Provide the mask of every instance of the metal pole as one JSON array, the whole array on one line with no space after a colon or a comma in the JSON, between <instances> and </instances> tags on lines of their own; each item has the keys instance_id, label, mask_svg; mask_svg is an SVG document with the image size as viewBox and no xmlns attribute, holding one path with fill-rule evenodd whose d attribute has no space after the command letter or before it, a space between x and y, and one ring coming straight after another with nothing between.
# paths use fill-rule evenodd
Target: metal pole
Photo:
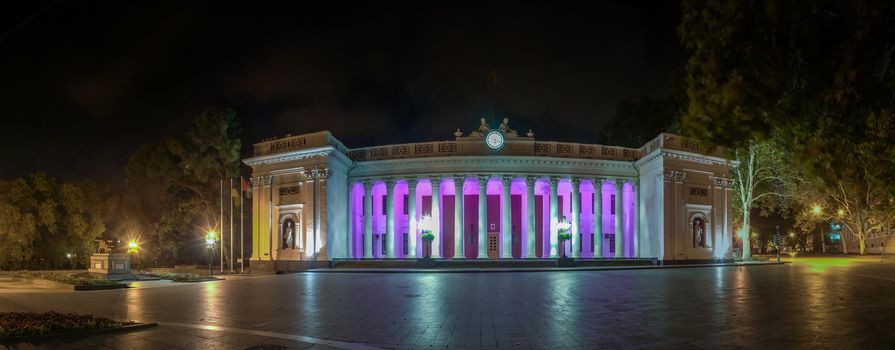
<instances>
[{"instance_id":1,"label":"metal pole","mask_svg":"<svg viewBox=\"0 0 895 350\"><path fill-rule=\"evenodd\" d=\"M240 273L244 275L244 246L243 248L244 240L243 234L244 228L244 209L243 186L243 178L240 176L239 186L240 190L240 238L239 242L240 252Z\"/></svg>"},{"instance_id":2,"label":"metal pole","mask_svg":"<svg viewBox=\"0 0 895 350\"><path fill-rule=\"evenodd\" d=\"M228 194L230 210L229 220L230 226L229 224L230 236L230 249L229 264L228 264L230 272L233 273L234 271L233 264L234 260L233 237L234 239L233 230L233 198L232 194L233 186L233 180L232 178L229 179L230 189Z\"/></svg>"},{"instance_id":3,"label":"metal pole","mask_svg":"<svg viewBox=\"0 0 895 350\"><path fill-rule=\"evenodd\" d=\"M223 273L224 256L223 251L223 193L223 181L221 178L220 183L220 221L221 235L219 236L219 240L221 248L220 261L220 272Z\"/></svg>"},{"instance_id":4,"label":"metal pole","mask_svg":"<svg viewBox=\"0 0 895 350\"><path fill-rule=\"evenodd\" d=\"M775 237L777 241L777 250L776 257L778 264L780 261L780 251L781 247L782 239L780 239L779 226L780 225L776 226L775 225L776 231L776 235Z\"/></svg>"}]
</instances>

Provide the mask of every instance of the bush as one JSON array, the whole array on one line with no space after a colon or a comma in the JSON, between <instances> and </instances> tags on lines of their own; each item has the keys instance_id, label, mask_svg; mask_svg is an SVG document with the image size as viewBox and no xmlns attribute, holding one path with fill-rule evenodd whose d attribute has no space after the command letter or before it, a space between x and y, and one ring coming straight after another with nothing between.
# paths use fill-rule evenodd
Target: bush
<instances>
[{"instance_id":1,"label":"bush","mask_svg":"<svg viewBox=\"0 0 895 350\"><path fill-rule=\"evenodd\" d=\"M45 335L49 334L70 332L86 330L116 328L137 323L133 321L116 321L109 318L99 316L67 313L60 313L51 311L43 313L23 312L0 312L0 338L4 338Z\"/></svg>"}]
</instances>

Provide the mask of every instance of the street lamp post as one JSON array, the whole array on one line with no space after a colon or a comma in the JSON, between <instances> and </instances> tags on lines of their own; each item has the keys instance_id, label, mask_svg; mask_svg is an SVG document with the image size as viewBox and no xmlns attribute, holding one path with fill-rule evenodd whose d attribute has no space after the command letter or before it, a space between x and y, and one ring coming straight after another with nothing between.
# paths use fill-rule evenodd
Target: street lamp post
<instances>
[{"instance_id":1,"label":"street lamp post","mask_svg":"<svg viewBox=\"0 0 895 350\"><path fill-rule=\"evenodd\" d=\"M208 256L209 276L213 276L213 252L215 241L215 237L216 233L212 230L207 232L206 237L206 247L208 251Z\"/></svg>"},{"instance_id":2,"label":"street lamp post","mask_svg":"<svg viewBox=\"0 0 895 350\"><path fill-rule=\"evenodd\" d=\"M71 253L66 253L66 257L69 259L71 267L74 271L75 266L74 265L73 258L73 254Z\"/></svg>"},{"instance_id":3,"label":"street lamp post","mask_svg":"<svg viewBox=\"0 0 895 350\"><path fill-rule=\"evenodd\" d=\"M127 253L133 257L134 257L134 265L138 266L137 261L138 263L138 243L135 241L131 240L128 244L128 248Z\"/></svg>"}]
</instances>

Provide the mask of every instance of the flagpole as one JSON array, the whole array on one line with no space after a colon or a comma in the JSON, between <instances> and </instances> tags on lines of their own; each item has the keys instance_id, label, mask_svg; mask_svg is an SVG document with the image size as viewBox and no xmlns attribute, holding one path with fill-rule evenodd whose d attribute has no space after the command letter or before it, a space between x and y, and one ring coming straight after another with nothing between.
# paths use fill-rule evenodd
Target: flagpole
<instances>
[{"instance_id":1,"label":"flagpole","mask_svg":"<svg viewBox=\"0 0 895 350\"><path fill-rule=\"evenodd\" d=\"M240 238L239 242L240 252L240 273L244 275L244 246L243 248L244 240L243 234L244 226L244 201L243 197L244 193L244 188L243 179L240 175L239 187L240 185Z\"/></svg>"},{"instance_id":2,"label":"flagpole","mask_svg":"<svg viewBox=\"0 0 895 350\"><path fill-rule=\"evenodd\" d=\"M229 262L228 266L231 274L234 272L233 266L234 258L233 251L234 253L233 246L233 237L234 239L233 232L233 198L232 194L233 186L233 178L229 178L229 184L230 186L228 196L229 200L228 201L230 208L229 222L230 222L229 228L230 232L230 251Z\"/></svg>"},{"instance_id":3,"label":"flagpole","mask_svg":"<svg viewBox=\"0 0 895 350\"><path fill-rule=\"evenodd\" d=\"M223 180L221 177L220 182L220 226L222 232L223 230L223 200L224 196L223 191ZM220 253L220 273L223 273L224 254L223 243L223 232L219 235Z\"/></svg>"}]
</instances>

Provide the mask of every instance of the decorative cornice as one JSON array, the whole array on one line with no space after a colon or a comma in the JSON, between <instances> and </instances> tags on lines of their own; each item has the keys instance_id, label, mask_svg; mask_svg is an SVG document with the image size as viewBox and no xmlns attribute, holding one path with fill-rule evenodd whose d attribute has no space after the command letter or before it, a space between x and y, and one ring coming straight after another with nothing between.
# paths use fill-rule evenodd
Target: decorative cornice
<instances>
[{"instance_id":1,"label":"decorative cornice","mask_svg":"<svg viewBox=\"0 0 895 350\"><path fill-rule=\"evenodd\" d=\"M640 159L633 162L635 166L639 168L654 161L661 159L674 159L708 165L722 165L732 167L736 167L739 163L736 161L714 156L683 151L662 149L658 149Z\"/></svg>"},{"instance_id":2,"label":"decorative cornice","mask_svg":"<svg viewBox=\"0 0 895 350\"><path fill-rule=\"evenodd\" d=\"M611 160L598 160L572 159L549 157L508 156L503 158L490 156L470 156L468 157L434 157L426 158L394 159L359 162L357 167L370 169L381 168L391 168L398 164L405 166L424 166L429 167L459 165L485 165L489 166L500 165L535 166L539 165L551 167L611 168L626 169L632 169L632 162Z\"/></svg>"},{"instance_id":3,"label":"decorative cornice","mask_svg":"<svg viewBox=\"0 0 895 350\"><path fill-rule=\"evenodd\" d=\"M265 164L271 164L296 160L319 158L330 158L330 156L346 165L350 164L350 160L345 156L330 146L299 150L289 152L266 155L249 158L242 160L246 165L253 166Z\"/></svg>"}]
</instances>

